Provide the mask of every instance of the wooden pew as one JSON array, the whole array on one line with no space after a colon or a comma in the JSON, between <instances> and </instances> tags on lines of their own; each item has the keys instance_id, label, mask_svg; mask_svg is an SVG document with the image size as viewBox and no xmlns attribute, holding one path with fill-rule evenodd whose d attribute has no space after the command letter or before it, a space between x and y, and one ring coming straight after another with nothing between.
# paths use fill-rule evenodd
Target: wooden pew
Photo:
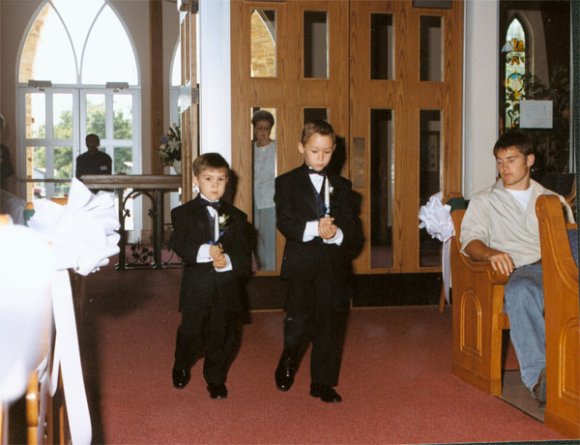
<instances>
[{"instance_id":1,"label":"wooden pew","mask_svg":"<svg viewBox=\"0 0 580 445\"><path fill-rule=\"evenodd\" d=\"M557 197L545 195L539 198L536 204L536 211L539 218L543 273L546 329L546 357L547 399L545 411L545 424L569 437L580 438L580 354L579 293L578 268L572 256L566 229L576 228L565 223L561 204Z\"/></svg>"},{"instance_id":2,"label":"wooden pew","mask_svg":"<svg viewBox=\"0 0 580 445\"><path fill-rule=\"evenodd\" d=\"M502 396L502 354L503 330L509 329L509 319L503 311L504 299L504 286L509 276L494 273L489 262L475 261L463 255L460 251L461 246L460 242L461 224L465 211L461 209L452 212L455 233L451 243L452 299L453 344L452 372L463 380L493 395Z\"/></svg>"}]
</instances>

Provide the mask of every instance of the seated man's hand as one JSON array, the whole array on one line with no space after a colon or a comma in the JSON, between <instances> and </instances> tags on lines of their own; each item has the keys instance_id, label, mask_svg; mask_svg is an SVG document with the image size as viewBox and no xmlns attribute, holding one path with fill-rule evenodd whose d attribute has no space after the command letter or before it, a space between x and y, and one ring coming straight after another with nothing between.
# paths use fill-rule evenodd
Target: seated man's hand
<instances>
[{"instance_id":1,"label":"seated man's hand","mask_svg":"<svg viewBox=\"0 0 580 445\"><path fill-rule=\"evenodd\" d=\"M334 223L334 218L329 216L325 216L319 220L319 234L321 238L325 239L329 239L333 238L336 234L338 227Z\"/></svg>"},{"instance_id":2,"label":"seated man's hand","mask_svg":"<svg viewBox=\"0 0 580 445\"><path fill-rule=\"evenodd\" d=\"M506 253L486 245L481 241L476 239L468 243L465 248L465 253L474 260L481 261L489 261L494 272L509 275L514 271L515 266L511 257Z\"/></svg>"},{"instance_id":3,"label":"seated man's hand","mask_svg":"<svg viewBox=\"0 0 580 445\"><path fill-rule=\"evenodd\" d=\"M494 271L502 274L509 275L515 270L515 266L511 257L507 253L495 250L491 252L488 258Z\"/></svg>"}]
</instances>

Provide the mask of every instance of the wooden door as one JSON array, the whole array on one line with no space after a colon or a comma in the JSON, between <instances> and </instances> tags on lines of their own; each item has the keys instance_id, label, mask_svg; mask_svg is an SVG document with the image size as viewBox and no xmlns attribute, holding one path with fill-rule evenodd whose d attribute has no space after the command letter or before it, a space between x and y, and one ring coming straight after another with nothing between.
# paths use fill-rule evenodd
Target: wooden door
<instances>
[{"instance_id":1,"label":"wooden door","mask_svg":"<svg viewBox=\"0 0 580 445\"><path fill-rule=\"evenodd\" d=\"M348 68L348 1L298 1L274 2L233 0L231 4L232 47L232 163L237 179L235 203L251 217L253 213L253 180L252 131L251 118L256 109L266 109L274 115L276 121L271 138L276 140L276 174L278 175L301 165L303 160L297 148L303 123L307 117L324 117L330 121L339 135L348 141ZM259 270L258 275L276 275L279 270L284 240L278 232L276 245L277 257L276 270ZM342 169L348 177L348 164Z\"/></svg>"},{"instance_id":2,"label":"wooden door","mask_svg":"<svg viewBox=\"0 0 580 445\"><path fill-rule=\"evenodd\" d=\"M366 240L364 250L354 263L357 273L430 272L439 270L440 244L418 228L418 211L431 195L441 190L445 196L461 191L462 165L461 147L462 45L462 1L448 1L449 9L419 9L410 1L358 1L351 1L350 42L350 113L351 177L355 190L363 196L362 217Z\"/></svg>"},{"instance_id":3,"label":"wooden door","mask_svg":"<svg viewBox=\"0 0 580 445\"><path fill-rule=\"evenodd\" d=\"M276 119L273 137L277 145L276 173L280 174L300 165L303 161L297 150L297 143L305 117L325 117L331 122L343 142L336 155L343 157L342 174L353 181L355 191L362 196L362 219L366 238L364 250L355 263L356 273L389 273L439 271L439 246L418 229L418 210L432 192L443 190L445 195L461 190L462 164L461 153L462 1L449 1L447 9L415 8L412 1L366 1L358 0L310 1L306 0L266 1L231 0L232 44L232 164L237 177L236 204L251 216L253 212L252 112L261 108L272 111ZM284 239L277 234L277 270L259 271L257 275L276 275L279 270Z\"/></svg>"}]
</instances>

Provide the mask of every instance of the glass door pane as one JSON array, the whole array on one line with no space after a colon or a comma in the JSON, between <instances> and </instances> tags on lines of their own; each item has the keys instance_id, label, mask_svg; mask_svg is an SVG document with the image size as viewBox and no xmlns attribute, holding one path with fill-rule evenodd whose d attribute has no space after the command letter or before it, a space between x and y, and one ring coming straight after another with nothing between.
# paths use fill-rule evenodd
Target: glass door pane
<instances>
[{"instance_id":1,"label":"glass door pane","mask_svg":"<svg viewBox=\"0 0 580 445\"><path fill-rule=\"evenodd\" d=\"M86 94L86 106L85 110L86 114L86 134L96 134L102 141L107 137L106 131L105 94Z\"/></svg>"},{"instance_id":2,"label":"glass door pane","mask_svg":"<svg viewBox=\"0 0 580 445\"><path fill-rule=\"evenodd\" d=\"M254 9L251 13L251 17L250 21L251 27L250 32L251 70L250 77L260 77L265 78L277 76L277 65L276 61L277 57L276 32L276 10L268 10Z\"/></svg>"},{"instance_id":3,"label":"glass door pane","mask_svg":"<svg viewBox=\"0 0 580 445\"><path fill-rule=\"evenodd\" d=\"M46 138L46 95L43 91L42 93L27 93L25 101L26 105L26 138Z\"/></svg>"},{"instance_id":4,"label":"glass door pane","mask_svg":"<svg viewBox=\"0 0 580 445\"><path fill-rule=\"evenodd\" d=\"M443 32L442 17L436 16L421 16L420 25L420 81L443 81L443 62L444 58L443 49Z\"/></svg>"},{"instance_id":5,"label":"glass door pane","mask_svg":"<svg viewBox=\"0 0 580 445\"><path fill-rule=\"evenodd\" d=\"M46 147L36 146L29 146L26 150L27 172L27 178L44 180L46 176ZM46 190L45 183L41 181L37 182L27 183L27 201L31 202L33 199L44 198L46 197Z\"/></svg>"},{"instance_id":6,"label":"glass door pane","mask_svg":"<svg viewBox=\"0 0 580 445\"><path fill-rule=\"evenodd\" d=\"M132 95L119 93L113 93L113 174L130 174L134 173L133 147L133 122L134 118L133 111L133 99Z\"/></svg>"},{"instance_id":7,"label":"glass door pane","mask_svg":"<svg viewBox=\"0 0 580 445\"><path fill-rule=\"evenodd\" d=\"M371 268L387 268L393 265L393 239L392 235L393 225L394 163L394 122L392 110L384 109L372 109L370 113L371 136L370 143L371 156L370 163L371 169L370 176L371 202L370 208L371 230Z\"/></svg>"},{"instance_id":8,"label":"glass door pane","mask_svg":"<svg viewBox=\"0 0 580 445\"><path fill-rule=\"evenodd\" d=\"M393 18L392 14L376 13L371 13L371 39L370 37L371 48L370 52L371 54L370 60L371 64L371 79L384 80L389 80L393 79L394 65L394 47Z\"/></svg>"},{"instance_id":9,"label":"glass door pane","mask_svg":"<svg viewBox=\"0 0 580 445\"><path fill-rule=\"evenodd\" d=\"M420 205L426 204L430 197L441 190L441 114L440 110L421 110L420 115L420 189ZM424 267L439 266L441 258L441 242L429 235L424 228L420 232L420 266Z\"/></svg>"},{"instance_id":10,"label":"glass door pane","mask_svg":"<svg viewBox=\"0 0 580 445\"><path fill-rule=\"evenodd\" d=\"M57 93L53 95L53 135L54 139L68 140L73 141L73 134L74 130L73 125L73 95L69 93Z\"/></svg>"},{"instance_id":11,"label":"glass door pane","mask_svg":"<svg viewBox=\"0 0 580 445\"><path fill-rule=\"evenodd\" d=\"M131 140L133 136L133 109L132 96L125 94L113 94L113 139L124 139Z\"/></svg>"},{"instance_id":12,"label":"glass door pane","mask_svg":"<svg viewBox=\"0 0 580 445\"><path fill-rule=\"evenodd\" d=\"M257 271L275 271L277 266L276 257L276 213L274 199L274 186L277 173L277 163L278 159L275 123L277 119L277 110L273 108L262 108L256 107L252 110L252 126L253 182L253 223L255 231L255 255Z\"/></svg>"},{"instance_id":13,"label":"glass door pane","mask_svg":"<svg viewBox=\"0 0 580 445\"><path fill-rule=\"evenodd\" d=\"M329 55L328 40L327 11L306 11L304 14L304 46L303 50L304 62L304 78L328 78Z\"/></svg>"}]
</instances>

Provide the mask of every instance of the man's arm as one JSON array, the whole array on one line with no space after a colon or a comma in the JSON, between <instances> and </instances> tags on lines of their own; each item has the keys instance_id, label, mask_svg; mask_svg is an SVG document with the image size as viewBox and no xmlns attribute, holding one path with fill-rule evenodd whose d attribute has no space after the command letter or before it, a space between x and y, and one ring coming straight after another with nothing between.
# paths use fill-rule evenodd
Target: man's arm
<instances>
[{"instance_id":1,"label":"man's arm","mask_svg":"<svg viewBox=\"0 0 580 445\"><path fill-rule=\"evenodd\" d=\"M494 271L500 273L507 275L511 274L515 268L513 261L507 253L489 247L479 240L473 240L467 244L464 249L465 253L471 258L478 261L489 261Z\"/></svg>"}]
</instances>

